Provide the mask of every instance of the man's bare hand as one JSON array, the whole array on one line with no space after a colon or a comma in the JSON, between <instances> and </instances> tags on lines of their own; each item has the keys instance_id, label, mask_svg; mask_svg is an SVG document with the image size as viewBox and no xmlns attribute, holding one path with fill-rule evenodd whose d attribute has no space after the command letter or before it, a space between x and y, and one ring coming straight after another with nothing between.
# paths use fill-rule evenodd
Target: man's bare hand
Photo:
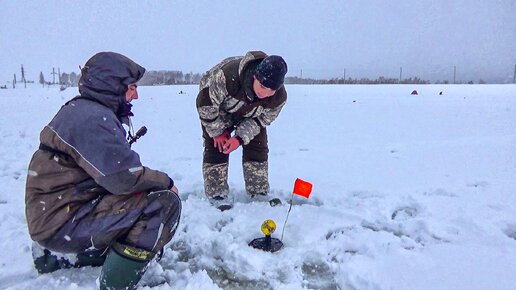
<instances>
[{"instance_id":1,"label":"man's bare hand","mask_svg":"<svg viewBox=\"0 0 516 290\"><path fill-rule=\"evenodd\" d=\"M225 130L222 134L213 138L214 143L214 147L218 149L220 151L218 152L223 152L223 147L226 142L230 137L230 133L229 132Z\"/></svg>"},{"instance_id":2,"label":"man's bare hand","mask_svg":"<svg viewBox=\"0 0 516 290\"><path fill-rule=\"evenodd\" d=\"M232 137L226 141L223 146L223 151L221 151L225 154L229 154L233 151L237 149L240 145L240 142L236 137Z\"/></svg>"}]
</instances>

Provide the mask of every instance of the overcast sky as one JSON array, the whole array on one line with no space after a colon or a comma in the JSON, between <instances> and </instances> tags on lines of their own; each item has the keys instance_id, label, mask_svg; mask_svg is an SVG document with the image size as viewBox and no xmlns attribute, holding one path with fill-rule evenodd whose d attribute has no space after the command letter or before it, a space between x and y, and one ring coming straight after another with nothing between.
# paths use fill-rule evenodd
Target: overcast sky
<instances>
[{"instance_id":1,"label":"overcast sky","mask_svg":"<svg viewBox=\"0 0 516 290\"><path fill-rule=\"evenodd\" d=\"M269 54L281 54L289 64L289 76L301 76L317 78L342 77L346 69L346 77L397 77L402 66L404 77L415 76L431 80L453 79L453 65L457 66L457 80L512 80L516 58L516 0L443 0L421 1L398 0L382 1L377 0L315 1L296 0L288 1L141 1L48 1L0 0L0 82L11 81L15 72L20 77L20 64L24 65L28 79L39 81L39 72L43 71L48 81L53 66L64 72L78 71L78 67L97 51L116 51L128 56L149 70L167 69L203 73L225 57L245 54L248 50L262 50Z\"/></svg>"}]
</instances>

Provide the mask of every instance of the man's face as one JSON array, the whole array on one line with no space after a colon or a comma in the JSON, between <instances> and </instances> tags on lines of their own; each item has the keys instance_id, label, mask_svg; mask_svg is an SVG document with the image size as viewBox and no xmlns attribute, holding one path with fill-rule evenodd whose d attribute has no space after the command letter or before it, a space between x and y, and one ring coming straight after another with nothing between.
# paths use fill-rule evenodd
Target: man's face
<instances>
[{"instance_id":1,"label":"man's face","mask_svg":"<svg viewBox=\"0 0 516 290\"><path fill-rule=\"evenodd\" d=\"M130 84L126 93L125 96L127 102L131 102L133 100L138 99L137 85L135 82L134 84Z\"/></svg>"},{"instance_id":2,"label":"man's face","mask_svg":"<svg viewBox=\"0 0 516 290\"><path fill-rule=\"evenodd\" d=\"M276 92L276 90L273 90L268 88L264 86L253 76L254 79L253 84L253 89L256 95L259 99L264 99L273 96Z\"/></svg>"}]
</instances>

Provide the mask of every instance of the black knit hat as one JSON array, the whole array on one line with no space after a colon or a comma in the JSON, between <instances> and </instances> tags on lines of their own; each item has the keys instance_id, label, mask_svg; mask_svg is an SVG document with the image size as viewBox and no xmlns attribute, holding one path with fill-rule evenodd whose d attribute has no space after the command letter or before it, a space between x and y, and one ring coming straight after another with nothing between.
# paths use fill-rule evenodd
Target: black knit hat
<instances>
[{"instance_id":1,"label":"black knit hat","mask_svg":"<svg viewBox=\"0 0 516 290\"><path fill-rule=\"evenodd\" d=\"M264 86L270 89L275 90L279 89L283 84L285 75L287 72L287 64L281 56L272 55L263 59L260 64L256 67L254 75L259 82Z\"/></svg>"}]
</instances>

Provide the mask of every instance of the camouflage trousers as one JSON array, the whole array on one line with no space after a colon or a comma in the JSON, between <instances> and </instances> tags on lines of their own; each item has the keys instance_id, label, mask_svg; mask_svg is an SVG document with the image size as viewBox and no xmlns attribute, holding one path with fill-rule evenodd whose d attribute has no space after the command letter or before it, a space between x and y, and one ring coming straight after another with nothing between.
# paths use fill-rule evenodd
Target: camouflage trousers
<instances>
[{"instance_id":1,"label":"camouflage trousers","mask_svg":"<svg viewBox=\"0 0 516 290\"><path fill-rule=\"evenodd\" d=\"M269 193L268 170L268 145L266 128L261 128L260 133L246 145L242 146L243 155L242 159L244 179L247 193L251 195L265 195ZM214 196L226 197L229 191L228 180L228 171L229 155L221 153L214 146L213 137L211 139L203 127L204 150L203 155L203 172L205 193L209 197L216 197Z\"/></svg>"},{"instance_id":2,"label":"camouflage trousers","mask_svg":"<svg viewBox=\"0 0 516 290\"><path fill-rule=\"evenodd\" d=\"M73 219L69 221L50 238L37 242L45 248L60 253L86 253L100 251L106 249L116 242L154 253L159 252L172 238L178 226L182 207L179 197L174 193L168 190L162 190L153 192L146 192L124 195L105 194L93 201L84 205L78 210Z\"/></svg>"}]
</instances>

